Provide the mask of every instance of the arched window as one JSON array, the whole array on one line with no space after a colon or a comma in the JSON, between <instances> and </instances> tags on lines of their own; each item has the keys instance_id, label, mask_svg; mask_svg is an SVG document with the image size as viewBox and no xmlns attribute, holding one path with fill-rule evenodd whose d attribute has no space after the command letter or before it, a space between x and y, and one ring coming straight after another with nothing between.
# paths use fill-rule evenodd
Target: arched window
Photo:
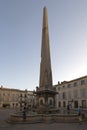
<instances>
[{"instance_id":1,"label":"arched window","mask_svg":"<svg viewBox=\"0 0 87 130\"><path fill-rule=\"evenodd\" d=\"M51 98L49 101L49 105L52 105L53 103Z\"/></svg>"},{"instance_id":2,"label":"arched window","mask_svg":"<svg viewBox=\"0 0 87 130\"><path fill-rule=\"evenodd\" d=\"M59 100L59 107L61 107L61 102Z\"/></svg>"},{"instance_id":3,"label":"arched window","mask_svg":"<svg viewBox=\"0 0 87 130\"><path fill-rule=\"evenodd\" d=\"M43 100L41 98L40 103L40 105L43 105Z\"/></svg>"}]
</instances>

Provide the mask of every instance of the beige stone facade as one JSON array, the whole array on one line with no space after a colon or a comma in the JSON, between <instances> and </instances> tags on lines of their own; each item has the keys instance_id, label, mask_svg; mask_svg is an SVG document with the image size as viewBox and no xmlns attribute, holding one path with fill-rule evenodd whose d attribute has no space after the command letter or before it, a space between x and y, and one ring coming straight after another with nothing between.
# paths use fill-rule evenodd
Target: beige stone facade
<instances>
[{"instance_id":1,"label":"beige stone facade","mask_svg":"<svg viewBox=\"0 0 87 130\"><path fill-rule=\"evenodd\" d=\"M61 84L59 81L57 85L54 85L55 88L56 86L56 90L58 93L58 95L56 97L56 107L59 108L66 108L68 104L69 104L71 108L78 108L78 106L80 106L85 109L86 107L87 109L87 76L85 76L74 80L61 82Z\"/></svg>"},{"instance_id":2,"label":"beige stone facade","mask_svg":"<svg viewBox=\"0 0 87 130\"><path fill-rule=\"evenodd\" d=\"M22 107L23 105L23 101L24 103L26 99L27 105L28 105L32 106L33 104L33 92L31 91L23 90L15 89L5 88L1 86L0 89L0 108L7 108L5 107L12 108L20 108L21 101L22 103Z\"/></svg>"},{"instance_id":3,"label":"beige stone facade","mask_svg":"<svg viewBox=\"0 0 87 130\"><path fill-rule=\"evenodd\" d=\"M70 107L73 108L78 108L76 107L80 106L85 109L87 108L87 76L85 76L83 77L69 81L57 82L59 83L53 86L55 87L58 94L56 96L56 107L59 108L66 108L69 103L70 105ZM27 105L31 107L36 104L35 102L35 98L32 91L22 90L16 89L12 89L8 88L0 87L0 108L6 107L15 108L20 108L20 103L22 99L22 107L24 104L24 102L27 102ZM43 98L42 100L44 100Z\"/></svg>"}]
</instances>

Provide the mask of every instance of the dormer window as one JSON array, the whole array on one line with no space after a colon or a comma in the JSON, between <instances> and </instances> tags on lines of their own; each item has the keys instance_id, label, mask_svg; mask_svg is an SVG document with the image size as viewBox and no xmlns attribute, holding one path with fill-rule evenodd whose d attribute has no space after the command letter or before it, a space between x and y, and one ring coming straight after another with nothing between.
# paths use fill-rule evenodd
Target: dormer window
<instances>
[{"instance_id":1,"label":"dormer window","mask_svg":"<svg viewBox=\"0 0 87 130\"><path fill-rule=\"evenodd\" d=\"M71 86L71 84L67 84L69 85L66 87L70 88Z\"/></svg>"},{"instance_id":2,"label":"dormer window","mask_svg":"<svg viewBox=\"0 0 87 130\"><path fill-rule=\"evenodd\" d=\"M77 82L75 82L74 85L75 88L77 86Z\"/></svg>"},{"instance_id":3,"label":"dormer window","mask_svg":"<svg viewBox=\"0 0 87 130\"><path fill-rule=\"evenodd\" d=\"M85 84L85 80L81 80L81 85L84 85Z\"/></svg>"}]
</instances>

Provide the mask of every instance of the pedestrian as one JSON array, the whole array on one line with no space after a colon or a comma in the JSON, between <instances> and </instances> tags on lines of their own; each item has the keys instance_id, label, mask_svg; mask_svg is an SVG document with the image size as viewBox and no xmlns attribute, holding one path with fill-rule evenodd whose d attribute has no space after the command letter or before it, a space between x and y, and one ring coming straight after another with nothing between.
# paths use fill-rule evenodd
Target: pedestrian
<instances>
[{"instance_id":1,"label":"pedestrian","mask_svg":"<svg viewBox=\"0 0 87 130\"><path fill-rule=\"evenodd\" d=\"M23 114L23 119L25 122L26 118L26 111L24 107Z\"/></svg>"},{"instance_id":2,"label":"pedestrian","mask_svg":"<svg viewBox=\"0 0 87 130\"><path fill-rule=\"evenodd\" d=\"M70 108L68 103L67 108L67 112L69 113L70 112Z\"/></svg>"},{"instance_id":3,"label":"pedestrian","mask_svg":"<svg viewBox=\"0 0 87 130\"><path fill-rule=\"evenodd\" d=\"M79 118L78 116L79 122L81 125L82 123L82 118L80 106L78 108L78 114Z\"/></svg>"},{"instance_id":4,"label":"pedestrian","mask_svg":"<svg viewBox=\"0 0 87 130\"><path fill-rule=\"evenodd\" d=\"M78 110L78 114L80 117L81 113L81 110L79 105L77 112Z\"/></svg>"}]
</instances>

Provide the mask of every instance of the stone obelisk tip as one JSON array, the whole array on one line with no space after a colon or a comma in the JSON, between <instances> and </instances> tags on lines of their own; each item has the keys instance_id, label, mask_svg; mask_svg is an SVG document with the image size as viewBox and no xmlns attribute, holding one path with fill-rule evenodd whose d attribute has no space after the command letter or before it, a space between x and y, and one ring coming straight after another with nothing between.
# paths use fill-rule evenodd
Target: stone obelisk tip
<instances>
[{"instance_id":1,"label":"stone obelisk tip","mask_svg":"<svg viewBox=\"0 0 87 130\"><path fill-rule=\"evenodd\" d=\"M43 13L43 28L46 27L48 27L48 17L47 10L46 6L44 6Z\"/></svg>"}]
</instances>

